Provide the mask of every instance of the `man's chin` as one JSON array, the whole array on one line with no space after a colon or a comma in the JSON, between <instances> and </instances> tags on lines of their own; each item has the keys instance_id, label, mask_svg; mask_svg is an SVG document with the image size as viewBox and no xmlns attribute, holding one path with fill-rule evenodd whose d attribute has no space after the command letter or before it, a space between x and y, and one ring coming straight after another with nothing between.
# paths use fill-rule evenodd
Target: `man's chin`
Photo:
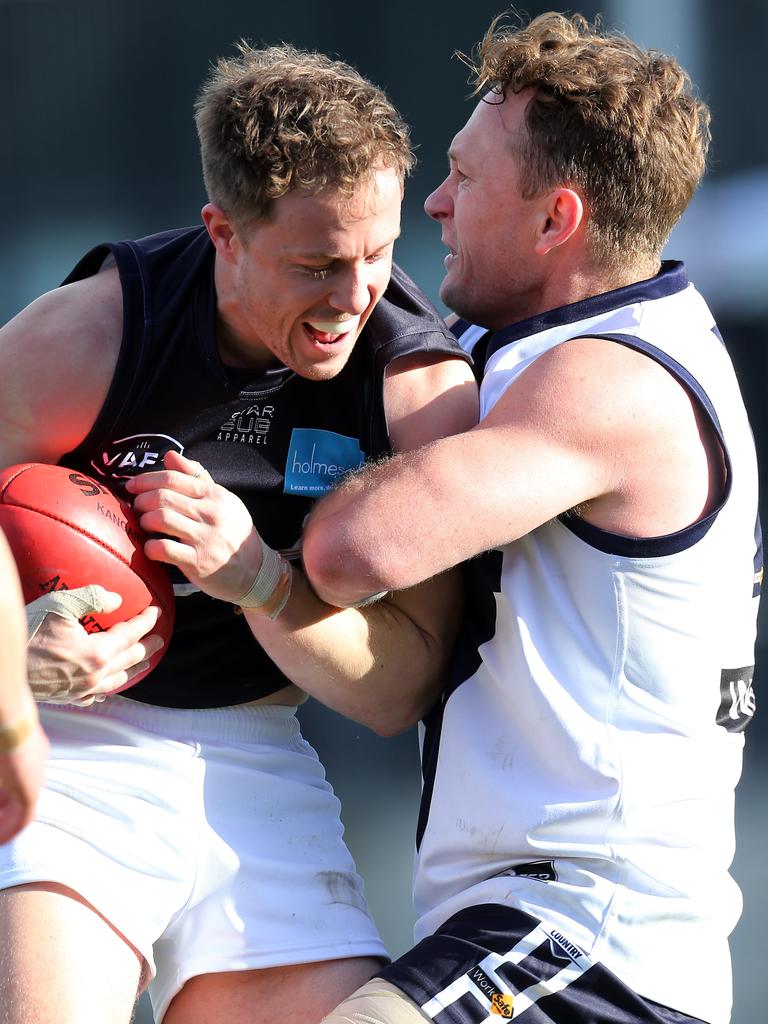
<instances>
[{"instance_id":1,"label":"man's chin","mask_svg":"<svg viewBox=\"0 0 768 1024\"><path fill-rule=\"evenodd\" d=\"M446 279L441 286L439 292L440 299L447 308L460 317L472 323L476 323L477 313L474 306L466 295L463 289Z\"/></svg>"},{"instance_id":2,"label":"man's chin","mask_svg":"<svg viewBox=\"0 0 768 1024\"><path fill-rule=\"evenodd\" d=\"M301 366L296 366L292 367L297 374L306 379L317 381L328 380L333 378L341 372L348 361L351 351L343 353L339 353L336 357L320 362L305 363Z\"/></svg>"}]
</instances>

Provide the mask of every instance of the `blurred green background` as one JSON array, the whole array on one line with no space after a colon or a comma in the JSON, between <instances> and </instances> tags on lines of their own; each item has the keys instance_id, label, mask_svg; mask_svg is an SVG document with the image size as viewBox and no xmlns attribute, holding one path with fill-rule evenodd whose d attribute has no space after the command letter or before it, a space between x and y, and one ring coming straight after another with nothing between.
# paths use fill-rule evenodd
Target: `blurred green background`
<instances>
[{"instance_id":1,"label":"blurred green background","mask_svg":"<svg viewBox=\"0 0 768 1024\"><path fill-rule=\"evenodd\" d=\"M215 0L0 0L0 97L3 139L0 175L3 231L0 252L0 320L5 321L38 294L58 284L85 249L102 240L126 238L196 222L204 197L192 116L192 101L211 61L243 36L256 45L287 41L349 60L386 89L412 127L420 164L407 186L403 235L395 256L436 302L443 255L438 229L422 213L423 200L444 175L446 145L470 113L466 68L452 56L454 49L469 50L504 4L499 0L470 3L392 0L388 3ZM714 140L710 174L668 246L668 255L686 260L693 280L710 301L738 367L764 467L768 442L768 409L763 398L768 320L768 131L763 102L768 6L761 0L613 0L570 8L530 2L518 8L532 15L553 8L597 15L643 44L675 54L691 73L712 109ZM411 942L410 872L419 783L415 733L385 741L310 702L302 711L305 732L321 753L343 805L348 839L366 881L369 901L393 955ZM756 719L748 731L745 770L738 797L738 850L733 870L745 893L745 913L732 938L735 979L734 1024L752 1024L765 1018L766 981L763 963L768 899L765 742L768 726L761 712L762 678L768 671L763 627L758 658ZM139 1024L152 1021L144 999L136 1016Z\"/></svg>"}]
</instances>

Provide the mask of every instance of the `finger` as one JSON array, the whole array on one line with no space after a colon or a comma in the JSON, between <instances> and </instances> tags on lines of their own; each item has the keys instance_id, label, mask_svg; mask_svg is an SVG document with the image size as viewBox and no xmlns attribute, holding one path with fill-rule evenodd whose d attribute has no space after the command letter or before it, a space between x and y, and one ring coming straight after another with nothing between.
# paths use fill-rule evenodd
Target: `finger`
<instances>
[{"instance_id":1,"label":"finger","mask_svg":"<svg viewBox=\"0 0 768 1024\"><path fill-rule=\"evenodd\" d=\"M140 514L140 525L145 532L152 534L162 534L192 545L198 543L201 524L208 522L191 508L189 514L180 509L164 507L151 509Z\"/></svg>"},{"instance_id":2,"label":"finger","mask_svg":"<svg viewBox=\"0 0 768 1024\"><path fill-rule=\"evenodd\" d=\"M103 664L107 665L111 659L121 656L145 637L147 638L158 621L161 611L156 605L150 605L140 613L124 621L115 624L103 632L89 634L89 642L98 653Z\"/></svg>"},{"instance_id":3,"label":"finger","mask_svg":"<svg viewBox=\"0 0 768 1024\"><path fill-rule=\"evenodd\" d=\"M183 572L196 570L198 565L198 559L195 547L180 540L175 540L167 538L152 538L145 543L144 548L145 553L150 560L157 561L176 566Z\"/></svg>"},{"instance_id":4,"label":"finger","mask_svg":"<svg viewBox=\"0 0 768 1024\"><path fill-rule=\"evenodd\" d=\"M153 634L112 658L100 676L73 702L81 706L89 706L93 703L103 701L106 696L123 687L138 675L147 671L153 656L160 651L164 644L163 638Z\"/></svg>"},{"instance_id":5,"label":"finger","mask_svg":"<svg viewBox=\"0 0 768 1024\"><path fill-rule=\"evenodd\" d=\"M98 686L92 687L90 693L97 698L109 694L129 681L139 674L148 670L151 660L164 646L164 639L156 634L152 634L126 650L119 658L113 659L109 666L109 673L100 680Z\"/></svg>"},{"instance_id":6,"label":"finger","mask_svg":"<svg viewBox=\"0 0 768 1024\"><path fill-rule=\"evenodd\" d=\"M92 612L111 612L117 609L123 601L121 595L107 590L98 584L76 588L54 591L43 595L27 605L27 617L31 628L34 623L39 624L47 614L52 614L75 621Z\"/></svg>"},{"instance_id":7,"label":"finger","mask_svg":"<svg viewBox=\"0 0 768 1024\"><path fill-rule=\"evenodd\" d=\"M95 702L95 696L90 694L86 696L70 699L65 701L61 701L61 703L66 703L78 707L83 707L83 708L92 706Z\"/></svg>"},{"instance_id":8,"label":"finger","mask_svg":"<svg viewBox=\"0 0 768 1024\"><path fill-rule=\"evenodd\" d=\"M96 612L109 613L116 611L122 603L122 597L119 593L110 591L97 583L86 587L78 588L69 591L69 595L79 595L83 601L91 606L84 611L92 610Z\"/></svg>"},{"instance_id":9,"label":"finger","mask_svg":"<svg viewBox=\"0 0 768 1024\"><path fill-rule=\"evenodd\" d=\"M169 470L150 472L128 479L125 485L134 497L134 509L140 496L144 496L141 500L143 504L149 500L146 495L155 496L156 504L162 504L162 499L158 496L166 493L184 495L191 497L199 497L204 494L212 481L210 477Z\"/></svg>"},{"instance_id":10,"label":"finger","mask_svg":"<svg viewBox=\"0 0 768 1024\"><path fill-rule=\"evenodd\" d=\"M209 475L202 464L190 459L175 451L172 450L167 452L164 458L164 465L170 470L177 470L187 475L205 480L211 479Z\"/></svg>"},{"instance_id":11,"label":"finger","mask_svg":"<svg viewBox=\"0 0 768 1024\"><path fill-rule=\"evenodd\" d=\"M164 527L172 525L172 518L166 521L158 517L167 512L171 518L174 514L195 523L204 523L208 525L220 516L220 504L214 495L202 488L200 482L187 477L192 486L187 486L187 491L164 488L136 495L133 508L139 516L143 529L164 532L174 532ZM147 515L152 515L152 519L146 520ZM193 489L195 493L187 493Z\"/></svg>"}]
</instances>

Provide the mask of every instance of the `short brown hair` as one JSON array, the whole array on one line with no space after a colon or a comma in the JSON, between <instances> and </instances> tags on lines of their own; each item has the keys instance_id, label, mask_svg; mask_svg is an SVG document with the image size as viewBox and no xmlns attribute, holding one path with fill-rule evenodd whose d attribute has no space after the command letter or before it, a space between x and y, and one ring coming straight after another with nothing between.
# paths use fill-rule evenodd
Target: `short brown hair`
<instances>
[{"instance_id":1,"label":"short brown hair","mask_svg":"<svg viewBox=\"0 0 768 1024\"><path fill-rule=\"evenodd\" d=\"M589 214L588 236L596 261L612 261L620 252L625 258L657 256L689 202L705 170L710 135L708 107L693 95L691 79L673 58L656 51L645 51L622 35L604 33L599 22L591 24L581 15L566 16L550 11L517 28L501 27L497 17L471 58L465 58L474 70L476 94L490 90L500 94L535 89L526 112L528 136L519 155L525 199L564 184L575 188L587 202Z\"/></svg>"},{"instance_id":2,"label":"short brown hair","mask_svg":"<svg viewBox=\"0 0 768 1024\"><path fill-rule=\"evenodd\" d=\"M258 50L241 41L236 58L218 60L197 98L195 112L206 187L210 200L221 206L234 221L244 224L267 215L274 200L298 188L314 192L331 185L351 195L361 178L378 167L392 168L404 179L414 163L408 128L383 92L348 64L285 44Z\"/></svg>"}]
</instances>

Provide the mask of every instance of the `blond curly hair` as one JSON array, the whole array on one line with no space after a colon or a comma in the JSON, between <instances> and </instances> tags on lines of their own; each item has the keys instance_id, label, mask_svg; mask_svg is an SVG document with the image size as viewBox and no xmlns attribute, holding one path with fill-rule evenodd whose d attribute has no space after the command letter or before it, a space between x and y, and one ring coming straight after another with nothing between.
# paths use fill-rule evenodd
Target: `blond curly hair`
<instances>
[{"instance_id":1,"label":"blond curly hair","mask_svg":"<svg viewBox=\"0 0 768 1024\"><path fill-rule=\"evenodd\" d=\"M350 195L365 175L380 167L394 169L402 181L414 164L408 128L382 90L364 78L349 64L285 44L258 50L241 41L237 58L219 59L196 99L195 114L208 199L222 207L234 222L242 226L268 215L273 201L298 188L312 193L329 186Z\"/></svg>"},{"instance_id":2,"label":"blond curly hair","mask_svg":"<svg viewBox=\"0 0 768 1024\"><path fill-rule=\"evenodd\" d=\"M654 50L646 51L622 35L605 33L598 21L591 25L582 15L567 16L550 11L517 28L503 27L499 16L471 56L458 54L472 66L476 94L534 91L526 112L527 138L518 152L525 199L566 184L580 193L588 205L588 236L594 257L599 263L629 258L658 257L672 229L687 206L704 173L710 137L710 112L694 94L690 78L673 58Z\"/></svg>"}]
</instances>

